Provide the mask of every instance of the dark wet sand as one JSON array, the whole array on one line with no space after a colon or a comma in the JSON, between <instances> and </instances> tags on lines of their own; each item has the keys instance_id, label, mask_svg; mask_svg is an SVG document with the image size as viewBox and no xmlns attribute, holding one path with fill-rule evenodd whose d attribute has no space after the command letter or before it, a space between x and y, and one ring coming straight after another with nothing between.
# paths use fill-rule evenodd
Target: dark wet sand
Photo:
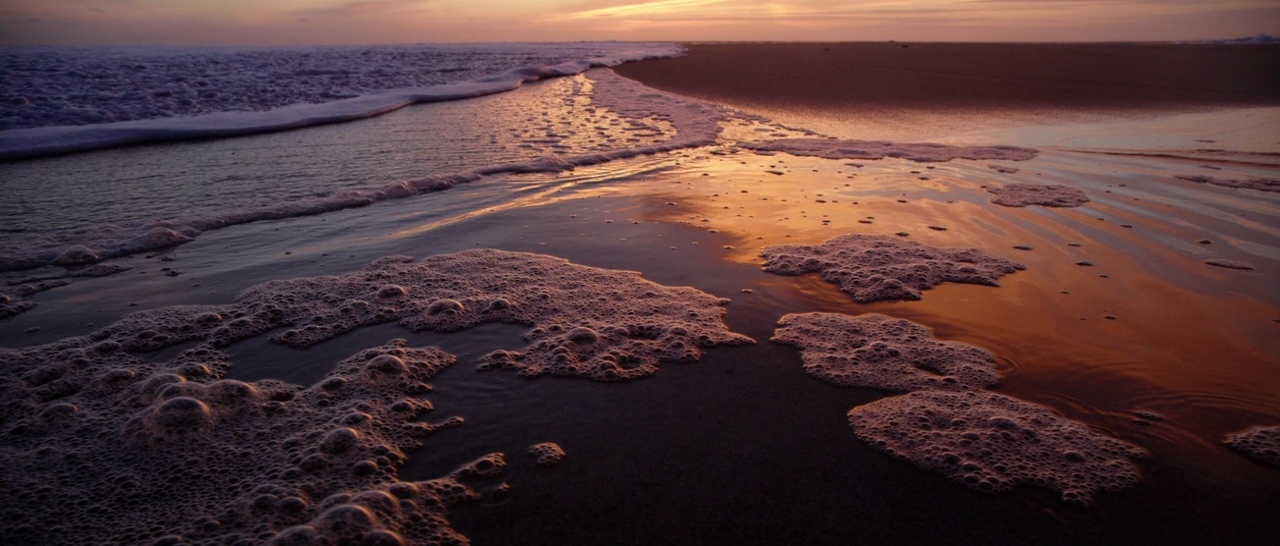
<instances>
[{"instance_id":1,"label":"dark wet sand","mask_svg":"<svg viewBox=\"0 0 1280 546\"><path fill-rule=\"evenodd\" d=\"M873 43L763 43L689 44L686 57L635 62L614 68L619 74L659 89L736 106L796 108L918 109L922 110L1046 108L1076 110L1158 110L1232 106L1280 105L1280 45L1126 44L982 44L877 42Z\"/></svg>"}]
</instances>

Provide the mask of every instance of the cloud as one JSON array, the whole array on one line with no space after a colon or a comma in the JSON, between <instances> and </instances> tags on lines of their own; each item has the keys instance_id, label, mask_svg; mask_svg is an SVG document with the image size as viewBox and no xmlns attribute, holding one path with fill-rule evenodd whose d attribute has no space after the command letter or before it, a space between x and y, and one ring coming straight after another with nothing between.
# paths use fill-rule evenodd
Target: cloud
<instances>
[{"instance_id":1,"label":"cloud","mask_svg":"<svg viewBox=\"0 0 1280 546\"><path fill-rule=\"evenodd\" d=\"M569 13L570 18L624 17L647 16L671 14L704 8L714 4L723 4L729 0L654 0L647 1L611 4L600 7L588 8Z\"/></svg>"},{"instance_id":2,"label":"cloud","mask_svg":"<svg viewBox=\"0 0 1280 546\"><path fill-rule=\"evenodd\" d=\"M293 16L311 19L348 20L353 18L364 19L375 19L387 17L401 17L422 11L435 2L428 0L344 0L340 3L321 6L296 8L285 11L281 14L286 17Z\"/></svg>"},{"instance_id":3,"label":"cloud","mask_svg":"<svg viewBox=\"0 0 1280 546\"><path fill-rule=\"evenodd\" d=\"M1280 4L1272 0L606 0L189 0L0 0L0 44L36 43L78 45L121 44L310 44L472 41L653 40L959 40L1006 41L1157 40L1205 39L1280 33ZM66 22L84 25L75 32L56 30Z\"/></svg>"}]
</instances>

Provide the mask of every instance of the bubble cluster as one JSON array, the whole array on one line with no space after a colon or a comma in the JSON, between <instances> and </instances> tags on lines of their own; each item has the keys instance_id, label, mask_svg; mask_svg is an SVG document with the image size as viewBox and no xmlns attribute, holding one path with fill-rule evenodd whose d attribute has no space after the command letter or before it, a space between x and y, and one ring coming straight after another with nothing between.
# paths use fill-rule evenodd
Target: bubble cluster
<instances>
[{"instance_id":1,"label":"bubble cluster","mask_svg":"<svg viewBox=\"0 0 1280 546\"><path fill-rule=\"evenodd\" d=\"M756 151L769 152L781 152L799 156L813 156L828 159L862 159L875 160L888 158L899 158L919 162L944 162L956 159L985 160L1007 160L1020 161L1032 159L1038 155L1038 150L1009 146L955 146L927 143L897 143L882 141L845 140L826 138L790 138L756 142L740 142L738 146Z\"/></svg>"},{"instance_id":2,"label":"bubble cluster","mask_svg":"<svg viewBox=\"0 0 1280 546\"><path fill-rule=\"evenodd\" d=\"M524 336L530 345L522 351L499 350L481 357L481 369L514 369L524 376L559 375L615 382L654 375L662 362L694 362L708 346L751 343L751 339L728 331L721 321L727 301L688 287L667 287L642 279L639 273L579 266L551 256L492 250L472 250L455 254L434 256L417 263L406 257L383 258L350 275L273 281L250 289L237 298L237 313L247 321L244 333L222 326L208 334L216 339L233 339L284 326L291 327L271 339L280 343L303 348L364 325L396 321L414 331L459 331L490 321L531 326Z\"/></svg>"},{"instance_id":3,"label":"bubble cluster","mask_svg":"<svg viewBox=\"0 0 1280 546\"><path fill-rule=\"evenodd\" d=\"M529 449L529 454L535 458L535 463L540 466L552 466L561 463L566 456L565 452L558 444L552 443L541 443L533 445Z\"/></svg>"},{"instance_id":4,"label":"bubble cluster","mask_svg":"<svg viewBox=\"0 0 1280 546\"><path fill-rule=\"evenodd\" d=\"M37 303L16 298L7 294L0 293L0 320L11 318L23 312L30 310L37 306Z\"/></svg>"},{"instance_id":5,"label":"bubble cluster","mask_svg":"<svg viewBox=\"0 0 1280 546\"><path fill-rule=\"evenodd\" d=\"M1139 481L1138 469L1127 459L1147 456L1143 449L1094 431L1043 406L982 390L999 382L993 356L985 350L961 343L936 341L927 328L909 321L872 313L856 316L832 313L809 313L784 315L772 339L801 349L806 373L834 385L909 392L853 408L847 415L857 437L878 449L932 471L939 472L978 491L991 493L1008 491L1020 482L1060 490L1065 501L1089 505L1096 491L1125 489Z\"/></svg>"},{"instance_id":6,"label":"bubble cluster","mask_svg":"<svg viewBox=\"0 0 1280 546\"><path fill-rule=\"evenodd\" d=\"M108 340L131 352L153 351L181 342L200 341L217 348L282 328L271 340L301 349L367 325L396 322L414 331L457 332L489 321L531 326L524 336L530 345L522 351L497 351L481 357L481 369L513 369L526 376L557 375L612 381L636 379L656 373L661 362L696 362L706 347L754 343L750 338L728 331L721 320L727 301L688 287L667 287L642 279L639 273L580 266L552 256L484 249L431 257L416 263L412 257L397 256L378 259L360 271L346 275L276 280L249 288L230 306L175 306L135 313L89 336L95 340Z\"/></svg>"},{"instance_id":7,"label":"bubble cluster","mask_svg":"<svg viewBox=\"0 0 1280 546\"><path fill-rule=\"evenodd\" d=\"M809 375L837 386L871 388L901 392L921 390L960 390L990 387L999 381L992 355L983 349L963 343L936 341L928 329L918 324L873 313L856 316L833 313L786 314L780 321L772 339L801 349L805 370Z\"/></svg>"},{"instance_id":8,"label":"bubble cluster","mask_svg":"<svg viewBox=\"0 0 1280 546\"><path fill-rule=\"evenodd\" d=\"M1137 484L1141 474L1131 460L1148 456L1144 449L1094 431L1082 423L1067 419L1047 408L1003 395L982 391L953 392L926 390L886 398L851 409L847 418L859 438L877 448L932 472L938 472L977 491L1004 492L1023 482L1060 491L1064 501L1089 505L1098 491L1117 491Z\"/></svg>"},{"instance_id":9,"label":"bubble cluster","mask_svg":"<svg viewBox=\"0 0 1280 546\"><path fill-rule=\"evenodd\" d=\"M478 496L468 482L493 476L505 467L501 454L490 454L445 477L431 481L401 482L396 471L427 434L462 423L457 416L434 424L421 419L433 406L417 395L431 390L426 381L454 362L454 357L434 348L410 348L402 339L362 351L344 360L320 382L307 388L271 380L249 383L222 378L229 366L226 356L206 343L193 347L164 363L145 361L130 353L123 328L108 335L65 339L49 345L0 353L0 435L0 482L7 492L0 500L7 542L18 544L464 544L467 540L451 528L446 518L448 506ZM166 315L172 320L207 321L189 308Z\"/></svg>"},{"instance_id":10,"label":"bubble cluster","mask_svg":"<svg viewBox=\"0 0 1280 546\"><path fill-rule=\"evenodd\" d=\"M898 299L920 300L922 291L945 282L969 283L996 286L998 277L1024 269L1024 265L1000 258L977 249L942 249L899 238L853 234L845 234L816 245L791 244L765 247L760 254L765 258L764 271L790 276L818 271L824 280L839 285L841 290L850 294L859 303Z\"/></svg>"},{"instance_id":11,"label":"bubble cluster","mask_svg":"<svg viewBox=\"0 0 1280 546\"><path fill-rule=\"evenodd\" d=\"M246 290L232 305L174 306L135 313L91 334L20 350L0 350L0 483L9 494L0 499L6 537L17 543L93 544L108 542L135 544L464 544L445 517L449 505L478 496L469 482L490 479L506 466L501 454L487 455L443 479L401 483L395 473L425 435L463 423L458 416L434 423L421 419L433 406L419 396L432 388L425 382L456 360L437 348L409 348L402 339L350 356L318 383L306 388L271 380L248 383L224 378L231 365L222 348L236 341L278 330L274 340L301 348L364 325L397 321L414 330L454 331L493 321L529 325L527 350L497 352L484 358L484 367L510 367L527 376L550 374L609 380L635 379L656 372L659 362L694 362L706 346L752 342L723 326L724 301L688 287L669 288L642 279L638 273L579 266L551 256L478 249L416 261L405 257L383 258L352 274L272 281ZM167 361L154 363L138 356L182 344L192 345ZM540 448L548 463L564 454L549 444Z\"/></svg>"},{"instance_id":12,"label":"bubble cluster","mask_svg":"<svg viewBox=\"0 0 1280 546\"><path fill-rule=\"evenodd\" d=\"M669 143L652 149L656 151L678 149L683 147L713 145L721 131L721 122L731 119L760 119L741 112L737 112L723 106L653 89L618 75L611 70L593 70L587 74L595 83L593 90L593 102L629 120L659 120L671 123L676 133Z\"/></svg>"},{"instance_id":13,"label":"bubble cluster","mask_svg":"<svg viewBox=\"0 0 1280 546\"><path fill-rule=\"evenodd\" d=\"M141 235L137 238L136 245L141 248L154 249L164 248L178 245L190 241L192 237L163 226L156 226L148 230L145 234Z\"/></svg>"},{"instance_id":14,"label":"bubble cluster","mask_svg":"<svg viewBox=\"0 0 1280 546\"><path fill-rule=\"evenodd\" d=\"M55 261L58 265L70 266L86 264L97 262L101 259L96 252L82 245L72 245L64 249L58 256Z\"/></svg>"},{"instance_id":15,"label":"bubble cluster","mask_svg":"<svg viewBox=\"0 0 1280 546\"><path fill-rule=\"evenodd\" d=\"M1280 467L1280 426L1254 426L1244 430L1229 434L1224 439L1225 444L1245 455L1252 459L1275 466Z\"/></svg>"},{"instance_id":16,"label":"bubble cluster","mask_svg":"<svg viewBox=\"0 0 1280 546\"><path fill-rule=\"evenodd\" d=\"M1007 184L1002 187L988 187L987 191L996 195L991 199L992 203L1008 207L1024 207L1034 205L1050 207L1077 207L1090 201L1087 195L1079 189L1062 185Z\"/></svg>"}]
</instances>

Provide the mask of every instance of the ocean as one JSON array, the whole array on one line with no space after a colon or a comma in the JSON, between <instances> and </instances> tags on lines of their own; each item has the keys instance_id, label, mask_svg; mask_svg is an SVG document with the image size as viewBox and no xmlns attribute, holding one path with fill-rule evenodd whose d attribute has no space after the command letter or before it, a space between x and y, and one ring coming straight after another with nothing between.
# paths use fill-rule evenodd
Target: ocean
<instances>
[{"instance_id":1,"label":"ocean","mask_svg":"<svg viewBox=\"0 0 1280 546\"><path fill-rule=\"evenodd\" d=\"M1279 108L1263 105L1089 116L980 124L974 111L860 118L857 111L785 110L658 90L610 70L623 63L684 56L684 45L606 43L153 49L6 48L0 55L0 400L2 534L13 544L512 544L1267 543L1280 537L1271 510L1280 480L1264 449L1223 443L1229 434L1280 424L1280 295ZM845 324L869 313L909 320L925 329Z\"/></svg>"}]
</instances>

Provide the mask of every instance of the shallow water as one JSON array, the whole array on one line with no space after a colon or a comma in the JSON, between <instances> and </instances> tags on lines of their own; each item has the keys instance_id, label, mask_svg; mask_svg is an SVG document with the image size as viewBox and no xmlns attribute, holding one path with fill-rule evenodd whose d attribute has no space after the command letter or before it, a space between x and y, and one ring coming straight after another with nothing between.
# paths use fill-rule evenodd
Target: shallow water
<instances>
[{"instance_id":1,"label":"shallow water","mask_svg":"<svg viewBox=\"0 0 1280 546\"><path fill-rule=\"evenodd\" d=\"M842 161L745 152L732 147L733 134L762 135L747 125L726 133L717 146L636 157L558 173L495 175L435 193L316 215L256 222L209 231L172 250L116 260L134 269L34 294L38 307L0 324L0 346L25 347L92 332L134 311L178 304L222 304L265 280L347 273L383 255L422 257L480 247L551 254L587 266L641 271L646 279L730 298L724 323L758 344L710 349L699 363L665 365L655 377L619 385L552 377L528 380L506 371L475 372L477 357L496 348L519 348L524 327L491 324L457 333L415 333L394 325L369 326L304 350L272 344L264 336L230 345L231 378L314 382L350 354L400 336L414 346L438 344L460 359L432 382L433 421L460 414L467 423L431 437L400 471L401 479L431 479L490 451L507 452L512 496L461 505L449 519L477 544L880 543L1269 543L1280 538L1269 504L1280 491L1280 472L1240 456L1219 443L1225 433L1280 420L1280 345L1275 334L1280 313L1280 194L1199 184L1175 178L1217 166L1216 177L1278 176L1275 163L1222 161L1207 153L1189 161L1153 155L1107 155L1047 147L1036 160L998 163L1020 171L1000 174L984 160L921 164L898 159ZM151 219L202 207L213 209L416 176L422 171L510 161L551 151L531 138L585 112L590 75L553 81L488 98L418 106L362 122L240 139L130 148L0 165L8 188L28 188L2 215L27 221L36 232ZM1152 451L1137 488L1103 494L1087 509L1066 505L1051 491L1024 485L1004 495L982 495L870 448L851 434L844 412L887 393L831 387L804 374L797 350L768 341L778 317L803 311L878 312L926 324L941 339L971 342L994 353L1004 378L996 391L1035 402ZM921 301L860 305L815 275L787 278L760 271L759 249L770 244L818 242L846 233L909 234L910 239L941 247L973 246L1029 266L991 287L948 283L926 292ZM1067 184L1084 190L1093 201L1072 209L997 207L982 185L1015 182ZM115 188L79 194L92 218L38 197L43 183ZM561 466L537 469L523 453L530 444L555 441L569 453ZM1215 268L1202 263L1211 257L1248 261L1251 272ZM1140 424L1134 410L1159 411L1167 420ZM11 281L58 272L60 268L6 274ZM485 113L488 125L458 123ZM577 151L600 141L564 144Z\"/></svg>"},{"instance_id":2,"label":"shallow water","mask_svg":"<svg viewBox=\"0 0 1280 546\"><path fill-rule=\"evenodd\" d=\"M383 118L364 120L358 133L343 125L318 127L303 131L209 141L196 146L185 144L157 144L35 161L0 163L1 189L12 198L0 205L0 218L9 233L39 235L74 233L108 223L127 225L208 215L344 191L374 188L404 180L498 164L526 161L547 155L592 153L628 142L643 145L666 139L661 126L652 126L636 137L640 125L608 112L598 112L589 105L589 83L583 78L564 78L531 84L519 94L501 94L460 102L446 102L413 112L413 121Z\"/></svg>"}]
</instances>

